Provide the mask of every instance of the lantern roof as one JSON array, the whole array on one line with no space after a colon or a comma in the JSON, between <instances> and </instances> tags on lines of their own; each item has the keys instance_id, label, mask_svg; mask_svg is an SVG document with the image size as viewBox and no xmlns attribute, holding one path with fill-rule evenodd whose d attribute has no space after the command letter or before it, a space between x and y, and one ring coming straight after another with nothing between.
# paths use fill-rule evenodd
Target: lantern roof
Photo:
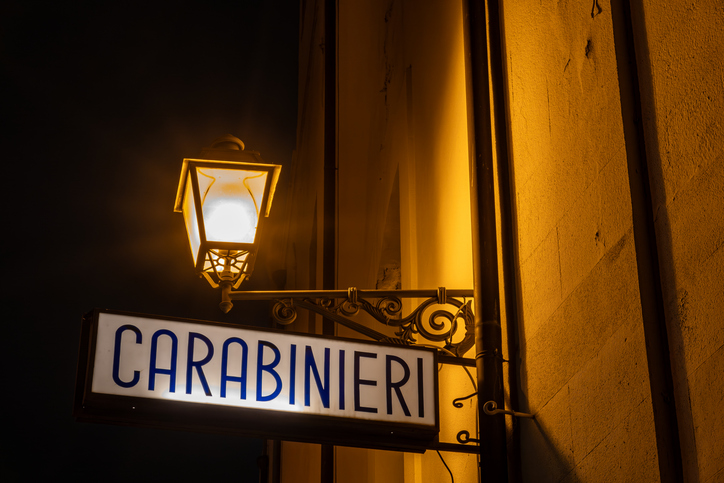
<instances>
[{"instance_id":1,"label":"lantern roof","mask_svg":"<svg viewBox=\"0 0 724 483\"><path fill-rule=\"evenodd\" d=\"M266 171L270 173L271 177L264 216L269 216L275 190L281 170L281 165L266 164L257 151L247 151L243 150L244 145L241 141L234 137L240 144L241 149L229 149L214 147L220 144L231 142L225 140L226 136L216 140L211 147L203 148L198 158L184 158L174 208L174 212L182 212L183 197L190 163L208 167L212 166L231 169L244 169L252 171Z\"/></svg>"}]
</instances>

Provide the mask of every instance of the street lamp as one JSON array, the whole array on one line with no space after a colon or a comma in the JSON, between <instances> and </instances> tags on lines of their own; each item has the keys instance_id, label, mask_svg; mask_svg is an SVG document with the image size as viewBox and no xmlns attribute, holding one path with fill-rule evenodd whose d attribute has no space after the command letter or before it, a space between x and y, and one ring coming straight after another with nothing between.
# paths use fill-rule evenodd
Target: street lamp
<instances>
[{"instance_id":1,"label":"street lamp","mask_svg":"<svg viewBox=\"0 0 724 483\"><path fill-rule=\"evenodd\" d=\"M475 367L476 360L463 357L469 349L476 345L476 359L487 354L483 347L483 324L476 322L471 306L473 290L424 289L402 290L358 290L353 287L343 290L234 291L251 274L265 219L268 215L281 166L264 164L258 152L244 151L244 144L238 138L228 135L214 141L211 147L203 149L199 158L184 158L174 211L183 213L193 260L196 268L214 288L221 288L221 309L226 313L231 309L234 300L275 300L272 314L277 323L286 325L294 321L299 308L315 313L377 341L404 345L435 345L442 354L439 358L440 363ZM457 436L458 444L437 442L431 448L476 454L481 446L469 447L467 443L480 443L479 439L469 438L469 431L460 431ZM350 319L362 311L383 325L397 329L393 337ZM485 404L485 415L508 414L520 417L533 416L497 408L497 403L491 400ZM411 307L407 315L402 314L402 299L417 299L417 306ZM461 401L479 393L479 386L475 394L455 399L455 407L462 407ZM496 352L487 355L500 358L501 354ZM464 332L460 337L457 328L462 328ZM418 337L426 341L420 344L416 341Z\"/></svg>"},{"instance_id":2,"label":"street lamp","mask_svg":"<svg viewBox=\"0 0 724 483\"><path fill-rule=\"evenodd\" d=\"M244 143L234 136L226 135L215 140L210 147L204 148L198 158L184 158L174 210L183 213L191 253L196 270L205 277L215 289L220 284L236 288L252 273L260 236L269 213L276 184L282 167L264 163L258 152L244 150Z\"/></svg>"}]
</instances>

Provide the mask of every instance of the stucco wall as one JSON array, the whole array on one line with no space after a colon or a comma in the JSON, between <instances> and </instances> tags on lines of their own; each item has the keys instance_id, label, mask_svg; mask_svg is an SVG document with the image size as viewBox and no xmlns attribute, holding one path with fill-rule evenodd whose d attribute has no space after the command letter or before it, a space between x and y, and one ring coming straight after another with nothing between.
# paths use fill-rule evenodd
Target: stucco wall
<instances>
[{"instance_id":1,"label":"stucco wall","mask_svg":"<svg viewBox=\"0 0 724 483\"><path fill-rule=\"evenodd\" d=\"M374 287L385 243L396 243L399 248L402 288L472 287L465 82L463 50L462 5L446 2L378 1L365 2L339 1L338 128L339 195L338 286ZM400 482L446 481L450 476L435 451L420 455L338 448L336 473L339 481ZM454 442L458 430L475 431L475 413L473 401L465 409L453 409L452 398L468 395L473 389L467 376L460 368L443 368L440 373L441 441ZM477 457L446 452L443 457L458 481L477 481ZM384 232L391 215L388 211L391 196L399 196L399 221L394 233ZM346 336L354 336L351 332L339 331ZM385 330L376 323L375 330Z\"/></svg>"},{"instance_id":2,"label":"stucco wall","mask_svg":"<svg viewBox=\"0 0 724 483\"><path fill-rule=\"evenodd\" d=\"M338 102L337 287L375 288L385 254L397 253L401 288L471 288L472 284L465 83L463 53L462 4L439 1L425 2L376 0L362 2L341 0L338 4ZM302 288L314 278L315 268L308 258L311 249L321 261L320 232L312 229L316 212L318 231L322 226L319 208L314 209L313 198L321 205L320 132L322 107L320 59L327 41L318 34L322 21L321 2L306 2L300 68L300 116L290 230L288 288ZM338 482L409 482L446 481L450 475L435 450L422 455L339 447L335 449L335 472ZM450 401L473 391L469 378L460 367L441 369L441 440L454 443L456 433L463 429L476 433L475 400L468 400L465 409L454 409ZM310 481L308 461L318 465L319 453L306 445L284 443L282 455L282 476L284 481ZM443 455L457 482L477 482L477 457L447 452ZM373 329L393 335L394 330L371 320ZM338 326L337 334L344 337L360 337L356 333ZM315 326L302 320L292 330L314 330ZM386 250L396 244L397 250Z\"/></svg>"}]
</instances>

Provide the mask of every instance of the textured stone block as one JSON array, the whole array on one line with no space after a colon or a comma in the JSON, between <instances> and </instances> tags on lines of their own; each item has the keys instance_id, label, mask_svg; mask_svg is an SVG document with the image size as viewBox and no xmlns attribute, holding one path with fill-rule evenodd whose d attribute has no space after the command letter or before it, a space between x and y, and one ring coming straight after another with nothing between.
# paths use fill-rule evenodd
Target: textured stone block
<instances>
[{"instance_id":1,"label":"textured stone block","mask_svg":"<svg viewBox=\"0 0 724 483\"><path fill-rule=\"evenodd\" d=\"M667 207L668 223L664 219L660 225L661 238L665 241L668 235L672 241L670 251L663 247L662 256L671 258L662 260L662 264L672 263L676 277L670 280L678 285L694 278L714 253L724 247L724 174L724 154L706 169L702 169L687 185L685 189L680 190L676 197Z\"/></svg>"},{"instance_id":2,"label":"textured stone block","mask_svg":"<svg viewBox=\"0 0 724 483\"><path fill-rule=\"evenodd\" d=\"M633 409L620 424L612 428L608 436L587 455L582 460L563 482L570 483L579 481L592 482L621 482L652 483L660 481L659 475L657 451L654 433L653 413L650 399L646 399Z\"/></svg>"},{"instance_id":3,"label":"textured stone block","mask_svg":"<svg viewBox=\"0 0 724 483\"><path fill-rule=\"evenodd\" d=\"M707 481L714 478L717 473L721 474L724 467L724 444L722 444L722 436L724 432L724 393L721 389L722 384L721 379L724 372L724 346L721 346L710 358L703 362L693 374L690 380L690 392L693 420L694 424L700 481Z\"/></svg>"},{"instance_id":4,"label":"textured stone block","mask_svg":"<svg viewBox=\"0 0 724 483\"><path fill-rule=\"evenodd\" d=\"M719 249L709 260L708 264L703 264L693 280L682 282L682 287L678 289L677 298L669 304L667 318L670 325L669 338L676 370L682 373L680 377L686 378L696 370L702 362L708 358L724 344L724 326L722 300L724 292L724 250ZM720 381L719 386L724 394L724 382Z\"/></svg>"},{"instance_id":5,"label":"textured stone block","mask_svg":"<svg viewBox=\"0 0 724 483\"><path fill-rule=\"evenodd\" d=\"M650 393L643 327L638 319L630 319L623 324L601 349L570 381L571 429L573 448L577 463L581 461L627 417Z\"/></svg>"},{"instance_id":6,"label":"textured stone block","mask_svg":"<svg viewBox=\"0 0 724 483\"><path fill-rule=\"evenodd\" d=\"M533 336L528 336L521 350L525 369L523 386L526 391L531 409L535 410L541 407L571 379L599 351L622 324L627 321L640 321L641 317L632 233L628 232L606 255L594 268L589 275L566 299L549 319L544 322Z\"/></svg>"},{"instance_id":7,"label":"textured stone block","mask_svg":"<svg viewBox=\"0 0 724 483\"><path fill-rule=\"evenodd\" d=\"M663 184L655 186L657 200L668 203L694 175L699 166L717 158L722 152L721 130L724 123L724 65L719 54L724 48L724 38L721 34L724 24L724 13L720 2L712 1L691 2L684 0L667 1L667 9L660 9L655 0L646 0L644 4L647 39L651 64L651 90L656 99L649 100L652 129L647 134L647 144L658 147L658 153L661 157L660 174Z\"/></svg>"},{"instance_id":8,"label":"textured stone block","mask_svg":"<svg viewBox=\"0 0 724 483\"><path fill-rule=\"evenodd\" d=\"M593 19L589 8L582 4L546 4L533 6L526 5L521 12L514 3L506 9L506 21L514 25L525 23L525 27L506 29L506 42L510 47L509 68L513 151L518 159L525 159L525 163L515 163L515 177L520 236L519 247L521 260L526 260L564 215L574 206L605 165L623 151L623 135L618 96L618 87L609 10ZM546 45L546 49L539 49L538 45Z\"/></svg>"},{"instance_id":9,"label":"textured stone block","mask_svg":"<svg viewBox=\"0 0 724 483\"><path fill-rule=\"evenodd\" d=\"M588 275L591 270L611 247L617 243L631 225L631 206L626 159L623 152L619 152L612 160L603 167L595 180L561 220L558 227L561 267L561 279L562 293L564 298Z\"/></svg>"},{"instance_id":10,"label":"textured stone block","mask_svg":"<svg viewBox=\"0 0 724 483\"><path fill-rule=\"evenodd\" d=\"M525 322L523 328L525 338L533 337L540 327L557 308L561 302L560 264L557 232L553 230L549 235L537 248L533 253L521 266L522 304L522 312Z\"/></svg>"}]
</instances>

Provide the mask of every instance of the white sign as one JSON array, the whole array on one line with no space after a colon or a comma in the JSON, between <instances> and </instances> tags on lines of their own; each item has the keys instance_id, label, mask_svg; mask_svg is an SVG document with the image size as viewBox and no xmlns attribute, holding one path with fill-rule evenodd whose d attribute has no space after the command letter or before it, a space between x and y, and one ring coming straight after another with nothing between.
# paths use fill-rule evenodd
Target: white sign
<instances>
[{"instance_id":1,"label":"white sign","mask_svg":"<svg viewBox=\"0 0 724 483\"><path fill-rule=\"evenodd\" d=\"M101 312L98 319L91 389L92 393L170 400L378 421L435 426L437 415L436 394L437 374L434 352L426 349L385 345L280 332L239 328L231 326L184 322Z\"/></svg>"}]
</instances>

